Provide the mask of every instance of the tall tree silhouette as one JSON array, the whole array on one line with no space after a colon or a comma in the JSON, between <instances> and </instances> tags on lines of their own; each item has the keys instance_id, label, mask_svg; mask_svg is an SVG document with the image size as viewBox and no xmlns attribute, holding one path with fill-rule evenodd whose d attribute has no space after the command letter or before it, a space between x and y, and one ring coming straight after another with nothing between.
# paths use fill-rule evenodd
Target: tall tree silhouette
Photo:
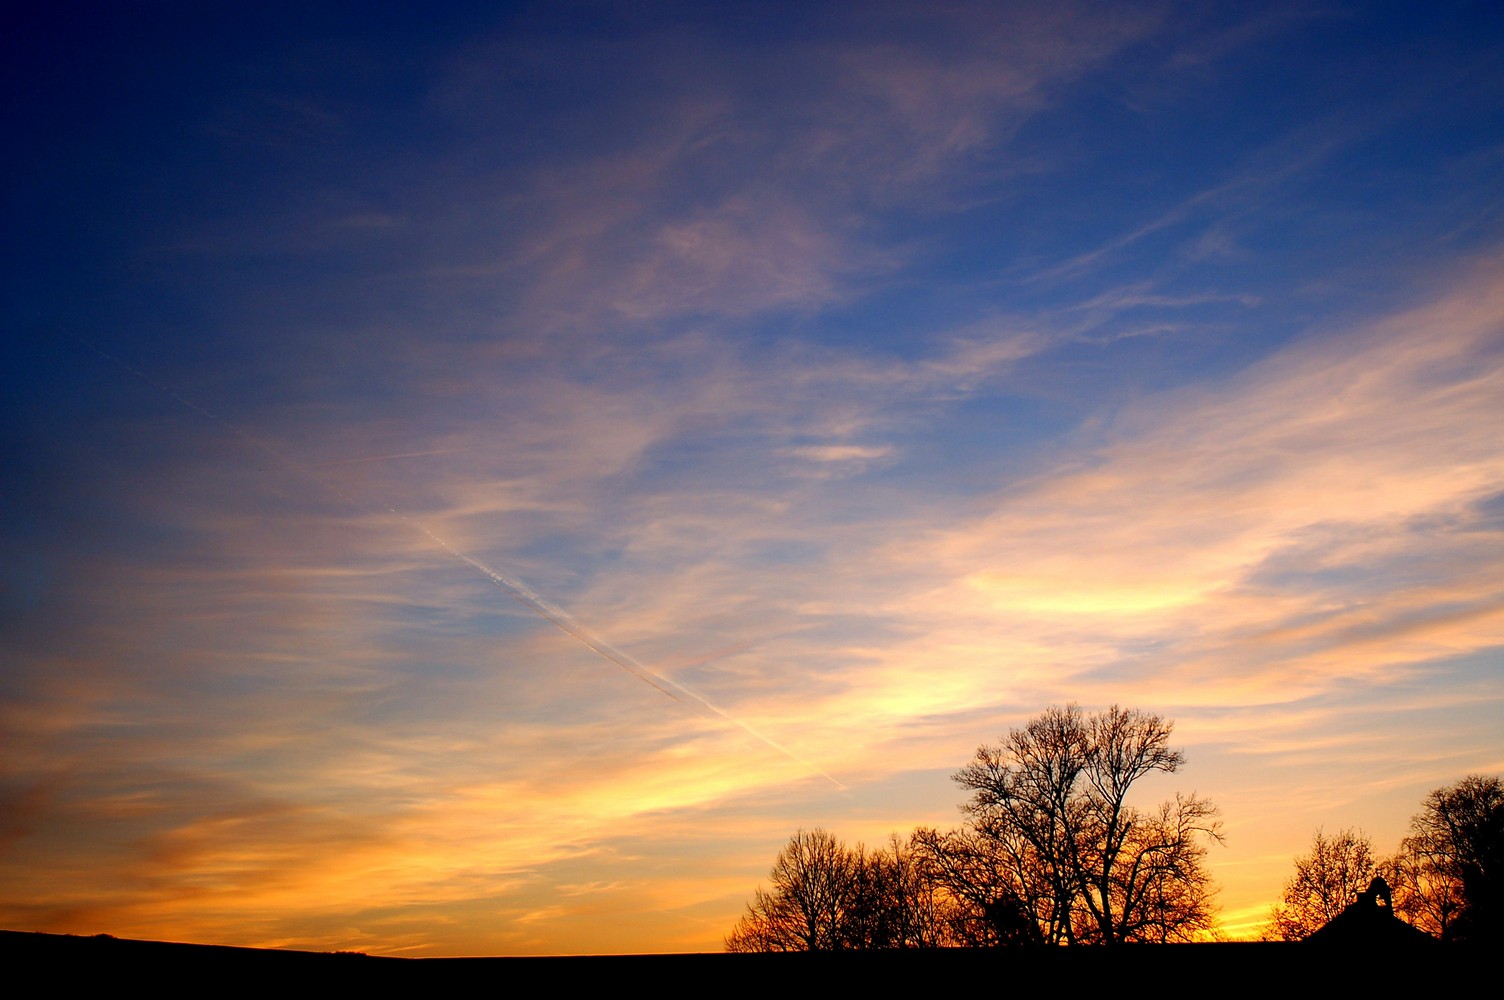
<instances>
[{"instance_id":1,"label":"tall tree silhouette","mask_svg":"<svg viewBox=\"0 0 1504 1000\"><path fill-rule=\"evenodd\" d=\"M1410 835L1404 840L1398 859L1397 910L1423 928L1447 940L1499 942L1504 936L1504 785L1498 777L1470 775L1450 786L1434 790L1424 799L1422 811L1412 818Z\"/></svg>"},{"instance_id":2,"label":"tall tree silhouette","mask_svg":"<svg viewBox=\"0 0 1504 1000\"><path fill-rule=\"evenodd\" d=\"M1222 841L1216 807L1201 797L1180 795L1146 812L1127 802L1134 783L1154 772L1174 773L1184 764L1184 755L1168 746L1173 724L1157 715L1114 706L1105 712L1086 714L1076 705L1048 709L996 745L981 745L972 761L952 777L973 795L962 807L970 819L966 833L928 840L939 870L953 873L951 884L956 895L977 900L990 896L983 906L1000 943L1028 941L1113 944L1131 941L1194 940L1214 927L1214 888L1203 866L1208 842ZM990 886L967 880L993 869ZM1033 932L1020 928L1020 919L1033 922ZM988 855L985 864L965 853Z\"/></svg>"}]
</instances>

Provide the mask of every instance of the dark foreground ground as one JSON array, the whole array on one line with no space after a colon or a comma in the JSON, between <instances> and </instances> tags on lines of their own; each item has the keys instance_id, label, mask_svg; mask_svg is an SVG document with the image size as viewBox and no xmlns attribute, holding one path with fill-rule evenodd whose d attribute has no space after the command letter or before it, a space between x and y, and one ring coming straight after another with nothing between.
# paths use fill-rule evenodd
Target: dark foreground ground
<instances>
[{"instance_id":1,"label":"dark foreground ground","mask_svg":"<svg viewBox=\"0 0 1504 1000\"><path fill-rule=\"evenodd\" d=\"M646 984L662 995L743 995L771 990L796 995L870 989L881 995L922 990L924 994L965 995L987 983L987 994L1034 988L1071 996L1241 997L1256 989L1303 996L1316 989L1348 995L1415 996L1415 988L1473 996L1492 995L1502 964L1497 950L1436 945L1412 948L1246 943L993 951L959 950L750 955L706 954L519 958L398 959L340 953L285 951L0 931L0 959L13 974L30 971L32 980L57 984L92 980L209 990L219 987L279 986L434 990L472 988L496 991L575 984L629 994Z\"/></svg>"}]
</instances>

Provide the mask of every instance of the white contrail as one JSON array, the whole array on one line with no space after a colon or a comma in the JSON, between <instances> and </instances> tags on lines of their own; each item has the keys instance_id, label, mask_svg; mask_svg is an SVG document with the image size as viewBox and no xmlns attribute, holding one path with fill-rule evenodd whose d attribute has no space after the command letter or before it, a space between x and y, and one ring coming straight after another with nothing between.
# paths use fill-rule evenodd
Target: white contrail
<instances>
[{"instance_id":1,"label":"white contrail","mask_svg":"<svg viewBox=\"0 0 1504 1000\"><path fill-rule=\"evenodd\" d=\"M382 505L385 511L404 520L446 552L483 575L515 600L604 658L675 701L685 704L687 699L742 730L757 740L844 790L848 787L816 765L699 694L652 670L634 658L603 641L581 625L565 611L550 603L525 583L500 572L455 547L418 520L390 506ZM115 356L74 335L79 342L201 416L216 423L247 444L334 494L349 506L373 512L370 507L317 475L304 465L289 458Z\"/></svg>"},{"instance_id":2,"label":"white contrail","mask_svg":"<svg viewBox=\"0 0 1504 1000\"><path fill-rule=\"evenodd\" d=\"M497 446L466 446L450 448L357 457L315 463L311 463L310 468L323 468L342 465L389 461L408 458L440 456L482 450L492 449Z\"/></svg>"},{"instance_id":3,"label":"white contrail","mask_svg":"<svg viewBox=\"0 0 1504 1000\"><path fill-rule=\"evenodd\" d=\"M701 695L652 670L633 657L613 647L586 629L564 610L552 604L523 582L498 571L479 560L455 548L420 522L395 510L391 511L406 520L444 550L481 573L516 600L595 652L681 704L687 698L844 790L848 787L819 767L761 732L745 721L732 715Z\"/></svg>"}]
</instances>

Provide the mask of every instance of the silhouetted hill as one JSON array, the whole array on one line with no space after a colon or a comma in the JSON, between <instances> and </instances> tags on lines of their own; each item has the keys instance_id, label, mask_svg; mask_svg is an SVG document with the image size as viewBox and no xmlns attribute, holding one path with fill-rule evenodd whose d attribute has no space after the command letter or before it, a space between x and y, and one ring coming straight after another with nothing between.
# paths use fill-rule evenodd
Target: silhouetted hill
<instances>
[{"instance_id":1,"label":"silhouetted hill","mask_svg":"<svg viewBox=\"0 0 1504 1000\"><path fill-rule=\"evenodd\" d=\"M188 977L207 990L218 980L242 987L331 985L343 988L370 986L388 989L479 988L501 990L575 982L600 986L650 982L660 991L741 993L775 988L800 993L831 988L950 989L983 981L1015 988L1054 988L1087 982L1163 989L1168 982L1182 983L1184 989L1229 994L1228 986L1283 988L1314 981L1330 982L1370 976L1376 967L1401 980L1412 955L1431 986L1461 983L1497 965L1494 950L1440 945L1420 949L1275 943L1134 945L1111 948L1052 948L997 950L876 951L829 953L632 955L616 956L406 959L352 954L275 950L0 931L0 958L12 970L90 979L143 977L160 985Z\"/></svg>"}]
</instances>

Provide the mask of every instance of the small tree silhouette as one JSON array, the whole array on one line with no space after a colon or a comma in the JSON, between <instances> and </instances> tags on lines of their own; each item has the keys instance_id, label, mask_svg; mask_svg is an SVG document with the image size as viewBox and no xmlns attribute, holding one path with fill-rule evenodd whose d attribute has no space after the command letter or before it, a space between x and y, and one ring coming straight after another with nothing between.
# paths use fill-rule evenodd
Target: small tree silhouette
<instances>
[{"instance_id":1,"label":"small tree silhouette","mask_svg":"<svg viewBox=\"0 0 1504 1000\"><path fill-rule=\"evenodd\" d=\"M1379 871L1369 838L1360 831L1345 828L1329 838L1320 828L1314 834L1310 851L1294 860L1295 872L1284 888L1281 901L1273 908L1265 936L1277 940L1294 941L1303 940L1335 918L1367 888Z\"/></svg>"}]
</instances>

